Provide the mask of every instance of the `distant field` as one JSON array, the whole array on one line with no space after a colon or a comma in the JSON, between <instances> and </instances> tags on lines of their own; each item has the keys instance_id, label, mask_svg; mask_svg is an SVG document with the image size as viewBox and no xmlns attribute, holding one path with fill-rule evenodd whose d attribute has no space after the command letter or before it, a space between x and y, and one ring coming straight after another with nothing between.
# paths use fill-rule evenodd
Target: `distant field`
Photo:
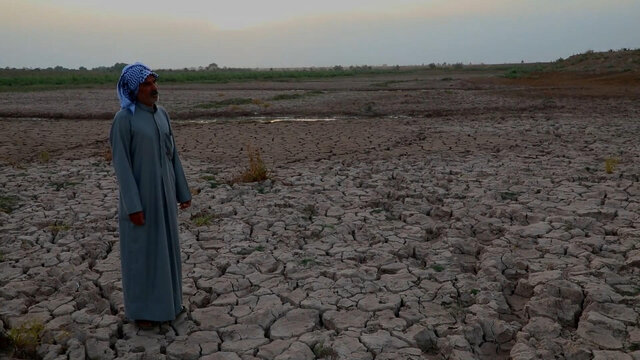
<instances>
[{"instance_id":1,"label":"distant field","mask_svg":"<svg viewBox=\"0 0 640 360\"><path fill-rule=\"evenodd\" d=\"M307 70L262 70L240 69L206 71L208 70L161 70L157 71L163 83L224 83L242 81L258 80L283 81L301 79L326 78L372 74L383 74L416 71L414 67L412 70L391 68L385 69L362 68L351 69L337 69ZM79 70L42 70L0 69L0 91L26 91L65 87L92 86L116 83L121 71Z\"/></svg>"},{"instance_id":2,"label":"distant field","mask_svg":"<svg viewBox=\"0 0 640 360\"><path fill-rule=\"evenodd\" d=\"M298 70L268 69L261 70L245 69L198 70L161 70L157 71L163 83L224 83L246 81L289 81L372 75L421 73L428 72L441 72L466 70L471 71L494 71L503 72L506 77L520 76L539 69L540 65L523 64L501 65L469 65L455 64L442 66L418 66L374 68L370 67L311 69ZM114 85L118 79L121 71L84 70L0 69L0 91L32 91L76 87L89 87L105 85Z\"/></svg>"},{"instance_id":3,"label":"distant field","mask_svg":"<svg viewBox=\"0 0 640 360\"><path fill-rule=\"evenodd\" d=\"M292 69L249 69L227 68L211 70L158 70L162 83L225 83L247 81L289 81L390 74L419 74L455 71L485 72L509 79L534 78L541 73L568 72L586 74L634 73L640 70L640 50L623 49L616 51L597 52L589 51L552 62L542 63L526 63L487 65L435 64L412 66L386 66L382 67L364 66ZM60 67L45 69L0 69L0 91L31 91L66 88L91 87L116 84L121 68L114 66L87 70L64 69Z\"/></svg>"}]
</instances>

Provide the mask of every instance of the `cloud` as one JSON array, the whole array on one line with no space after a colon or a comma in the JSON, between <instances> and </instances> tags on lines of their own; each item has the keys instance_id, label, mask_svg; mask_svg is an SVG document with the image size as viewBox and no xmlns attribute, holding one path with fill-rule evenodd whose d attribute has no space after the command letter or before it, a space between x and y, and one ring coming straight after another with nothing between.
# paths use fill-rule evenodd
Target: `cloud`
<instances>
[{"instance_id":1,"label":"cloud","mask_svg":"<svg viewBox=\"0 0 640 360\"><path fill-rule=\"evenodd\" d=\"M436 62L496 62L550 60L579 51L639 46L640 30L634 15L640 13L640 4L624 0L612 0L606 4L593 0L565 0L560 2L549 0L525 1L490 0L482 2L471 0L402 1L394 8L373 6L383 0L376 0L367 11L348 11L291 17L286 20L251 26L238 30L222 30L206 19L167 15L165 10L141 13L133 11L114 13L110 10L100 13L90 6L56 6L30 1L15 1L0 7L0 66L45 67L59 65L72 67L110 65L116 62L144 61L154 68L198 66L215 62L222 66L265 67L350 65L355 64L410 64ZM186 0L186 6L195 2Z\"/></svg>"}]
</instances>

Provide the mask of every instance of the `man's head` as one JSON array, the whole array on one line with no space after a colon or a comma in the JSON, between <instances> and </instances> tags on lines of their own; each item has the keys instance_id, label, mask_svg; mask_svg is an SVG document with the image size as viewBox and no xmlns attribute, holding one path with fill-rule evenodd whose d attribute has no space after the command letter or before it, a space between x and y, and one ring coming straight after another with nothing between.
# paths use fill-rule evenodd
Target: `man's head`
<instances>
[{"instance_id":1,"label":"man's head","mask_svg":"<svg viewBox=\"0 0 640 360\"><path fill-rule=\"evenodd\" d=\"M157 101L159 96L158 93L158 89L156 83L156 77L152 75L148 75L144 81L139 85L138 90L137 97L137 101L145 105L149 106L153 106Z\"/></svg>"},{"instance_id":2,"label":"man's head","mask_svg":"<svg viewBox=\"0 0 640 360\"><path fill-rule=\"evenodd\" d=\"M158 99L158 93L155 81L158 75L145 65L138 62L127 66L123 69L117 86L117 92L122 108L129 108L133 114L135 110L135 102L139 102L148 106L152 106Z\"/></svg>"}]
</instances>

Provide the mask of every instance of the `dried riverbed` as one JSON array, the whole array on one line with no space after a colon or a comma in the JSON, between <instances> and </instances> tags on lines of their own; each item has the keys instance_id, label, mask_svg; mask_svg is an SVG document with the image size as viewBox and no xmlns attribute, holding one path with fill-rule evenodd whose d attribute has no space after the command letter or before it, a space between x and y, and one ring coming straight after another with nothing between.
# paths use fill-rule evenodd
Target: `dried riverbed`
<instances>
[{"instance_id":1,"label":"dried riverbed","mask_svg":"<svg viewBox=\"0 0 640 360\"><path fill-rule=\"evenodd\" d=\"M36 352L45 359L317 359L550 359L640 359L640 266L639 108L634 97L553 95L546 89L511 89L507 86L460 80L423 79L378 99L379 93L344 89L345 83L312 84L333 94L325 110L313 117L333 117L332 121L300 122L175 122L174 127L194 199L192 208L180 213L185 305L188 311L172 322L150 331L137 330L123 315L116 212L117 188L112 168L104 155L109 120L64 119L40 121L21 119L1 120L3 164L0 170L0 190L9 213L0 212L0 327L7 331L26 323L43 323L42 342ZM246 144L261 150L273 179L261 183L227 185L246 162ZM350 97L387 109L370 118L362 114L344 120L338 104ZM58 109L44 99L62 95L55 93L11 94L15 105L37 97L41 102L29 111ZM183 116L197 100L168 98L167 109ZM308 98L301 98L277 111L294 113ZM264 110L268 119L270 107L252 103L246 106ZM322 94L313 97L312 109L321 107ZM432 89L421 93L419 84ZM402 101L415 104L402 108Z\"/></svg>"}]
</instances>

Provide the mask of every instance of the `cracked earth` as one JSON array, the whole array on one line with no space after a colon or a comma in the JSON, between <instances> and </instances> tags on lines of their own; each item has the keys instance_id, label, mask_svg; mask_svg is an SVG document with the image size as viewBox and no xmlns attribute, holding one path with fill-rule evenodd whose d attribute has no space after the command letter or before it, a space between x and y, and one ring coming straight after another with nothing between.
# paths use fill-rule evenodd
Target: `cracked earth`
<instances>
[{"instance_id":1,"label":"cracked earth","mask_svg":"<svg viewBox=\"0 0 640 360\"><path fill-rule=\"evenodd\" d=\"M463 98L472 114L339 119L322 122L257 122L179 123L173 125L193 197L193 207L180 213L185 311L175 320L149 330L139 330L123 316L117 222L117 185L111 165L103 155L110 121L40 120L2 120L3 131L16 136L1 142L5 154L13 154L0 169L0 187L5 204L11 199L11 211L0 212L0 328L4 336L22 324L43 324L37 355L44 359L473 359L640 359L640 245L639 122L638 103L625 98L557 97L551 107L548 97L523 98L494 88L477 90L432 90L450 100L450 110ZM262 183L229 185L225 182L241 170L247 142L261 149L272 178ZM90 145L73 147L55 146L58 136L80 136ZM503 107L484 107L491 96ZM36 153L47 148L50 159Z\"/></svg>"}]
</instances>

